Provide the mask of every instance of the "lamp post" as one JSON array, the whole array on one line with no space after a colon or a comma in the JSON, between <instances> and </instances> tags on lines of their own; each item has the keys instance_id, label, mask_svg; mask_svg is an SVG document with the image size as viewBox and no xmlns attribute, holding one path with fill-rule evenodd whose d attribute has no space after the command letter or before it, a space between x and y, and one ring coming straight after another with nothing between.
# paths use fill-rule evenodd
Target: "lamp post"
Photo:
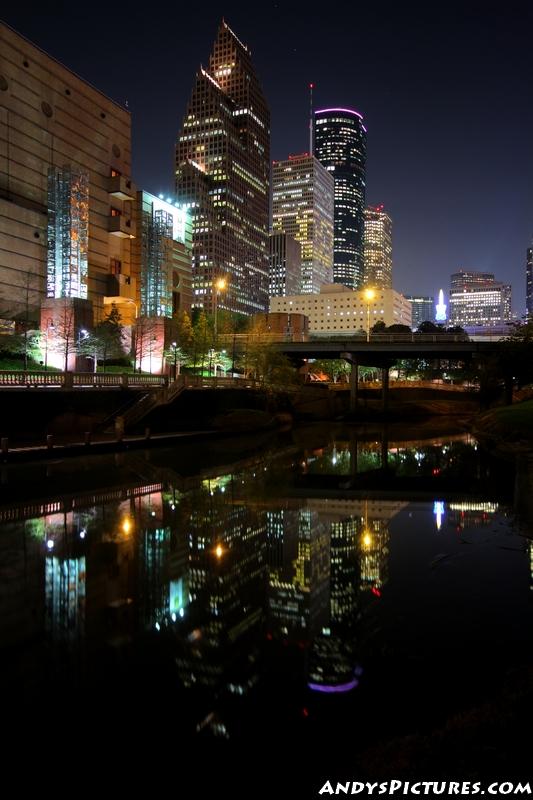
<instances>
[{"instance_id":1,"label":"lamp post","mask_svg":"<svg viewBox=\"0 0 533 800\"><path fill-rule=\"evenodd\" d=\"M225 290L226 286L226 281L224 278L220 278L215 281L214 288L215 288L214 301L214 334L216 340L217 334L217 316L218 300L218 296L219 292Z\"/></svg>"},{"instance_id":2,"label":"lamp post","mask_svg":"<svg viewBox=\"0 0 533 800\"><path fill-rule=\"evenodd\" d=\"M366 289L364 293L365 298L367 303L367 327L366 331L367 337L367 343L370 339L370 302L374 299L375 295L375 291L372 289Z\"/></svg>"},{"instance_id":3,"label":"lamp post","mask_svg":"<svg viewBox=\"0 0 533 800\"><path fill-rule=\"evenodd\" d=\"M172 342L171 346L173 351L173 380L175 381L179 372L177 372L177 344L176 342Z\"/></svg>"}]
</instances>

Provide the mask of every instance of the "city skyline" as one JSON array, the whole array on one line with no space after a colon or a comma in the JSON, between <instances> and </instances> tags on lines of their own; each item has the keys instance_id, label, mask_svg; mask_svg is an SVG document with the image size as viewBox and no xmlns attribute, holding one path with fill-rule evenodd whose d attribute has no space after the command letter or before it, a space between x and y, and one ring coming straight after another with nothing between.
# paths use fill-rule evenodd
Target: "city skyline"
<instances>
[{"instance_id":1,"label":"city skyline","mask_svg":"<svg viewBox=\"0 0 533 800\"><path fill-rule=\"evenodd\" d=\"M371 204L385 203L395 221L395 287L405 292L435 293L457 269L495 272L513 286L513 307L519 314L525 310L525 253L533 231L532 164L529 145L533 128L533 111L528 101L527 31L532 12L521 2L497 14L495 4L470 3L465 7L450 6L447 18L438 8L420 18L413 3L400 14L391 4L386 20L368 8L346 13L362 16L361 34L332 18L319 21L302 17L295 29L296 11L272 4L268 13L251 21L242 4L231 4L222 11L209 4L200 27L187 9L180 10L180 27L191 27L178 48L172 47L173 25L125 17L120 42L111 30L104 29L94 9L73 19L55 8L45 13L35 5L35 14L5 13L6 21L26 37L112 97L127 104L133 116L134 150L133 178L138 185L156 194L172 189L172 153L190 91L190 79L202 57L206 58L222 13L243 40L249 43L263 89L272 109L272 159L306 149L309 118L308 81L315 82L315 109L331 103L360 109L368 128L367 201ZM82 21L89 41L98 41L98 61L91 47L79 48L74 37L67 35ZM318 42L322 55L318 62L312 48L302 46L310 40ZM147 68L133 69L142 50ZM272 60L270 42L276 37L278 58ZM352 52L357 47L357 67L352 64ZM123 69L112 68L119 56ZM165 79L152 77L161 69ZM494 160L493 152L506 154Z\"/></svg>"}]
</instances>

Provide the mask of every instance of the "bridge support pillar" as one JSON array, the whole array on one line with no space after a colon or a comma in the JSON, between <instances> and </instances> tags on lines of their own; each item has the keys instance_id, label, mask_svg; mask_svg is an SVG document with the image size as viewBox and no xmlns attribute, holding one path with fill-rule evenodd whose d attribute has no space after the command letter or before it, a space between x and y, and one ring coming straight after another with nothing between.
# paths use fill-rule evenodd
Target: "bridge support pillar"
<instances>
[{"instance_id":1,"label":"bridge support pillar","mask_svg":"<svg viewBox=\"0 0 533 800\"><path fill-rule=\"evenodd\" d=\"M388 411L389 393L389 366L381 368L382 378L382 407L384 412Z\"/></svg>"},{"instance_id":2,"label":"bridge support pillar","mask_svg":"<svg viewBox=\"0 0 533 800\"><path fill-rule=\"evenodd\" d=\"M357 410L358 396L358 361L356 357L352 355L351 361L350 384L350 401L349 408L350 412L354 412Z\"/></svg>"}]
</instances>

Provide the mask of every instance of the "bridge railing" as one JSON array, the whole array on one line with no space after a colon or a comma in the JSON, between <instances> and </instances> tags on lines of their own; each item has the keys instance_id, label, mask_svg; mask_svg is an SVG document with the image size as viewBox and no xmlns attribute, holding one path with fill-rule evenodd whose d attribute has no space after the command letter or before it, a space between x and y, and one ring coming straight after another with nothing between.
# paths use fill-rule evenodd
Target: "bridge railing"
<instances>
[{"instance_id":1,"label":"bridge railing","mask_svg":"<svg viewBox=\"0 0 533 800\"><path fill-rule=\"evenodd\" d=\"M0 387L36 387L79 388L93 387L97 388L104 387L128 387L159 388L168 384L168 376L145 374L111 373L59 372L28 370L0 370Z\"/></svg>"},{"instance_id":2,"label":"bridge railing","mask_svg":"<svg viewBox=\"0 0 533 800\"><path fill-rule=\"evenodd\" d=\"M382 343L386 344L395 343L437 343L466 342L470 341L468 334L425 334L413 332L414 333L392 333L370 334L369 341L370 344ZM339 333L325 335L318 333L314 333L310 335L308 340L317 343L322 341L327 342L357 342L358 345L367 343L366 335L359 334ZM301 341L299 339L291 341Z\"/></svg>"}]
</instances>

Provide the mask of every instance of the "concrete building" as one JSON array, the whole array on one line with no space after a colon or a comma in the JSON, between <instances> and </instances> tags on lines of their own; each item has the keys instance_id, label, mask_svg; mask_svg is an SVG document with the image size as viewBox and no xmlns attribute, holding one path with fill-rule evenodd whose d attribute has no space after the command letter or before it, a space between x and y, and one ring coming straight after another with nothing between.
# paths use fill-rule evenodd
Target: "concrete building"
<instances>
[{"instance_id":1,"label":"concrete building","mask_svg":"<svg viewBox=\"0 0 533 800\"><path fill-rule=\"evenodd\" d=\"M299 313L309 316L309 332L328 335L366 332L368 321L370 328L381 319L385 325L402 324L410 327L412 322L411 305L404 296L392 289L376 289L375 296L368 302L363 291L353 290L340 284L329 284L321 287L320 293L311 295L305 294L270 298L270 312Z\"/></svg>"},{"instance_id":2,"label":"concrete building","mask_svg":"<svg viewBox=\"0 0 533 800\"><path fill-rule=\"evenodd\" d=\"M500 326L511 320L511 286L496 281L494 275L490 273L481 273L461 270L451 275L450 304L450 324L460 326L464 328L490 328Z\"/></svg>"},{"instance_id":3,"label":"concrete building","mask_svg":"<svg viewBox=\"0 0 533 800\"><path fill-rule=\"evenodd\" d=\"M392 221L389 215L383 210L385 206L381 205L376 207L369 207L364 210L364 285L373 288L392 288Z\"/></svg>"},{"instance_id":4,"label":"concrete building","mask_svg":"<svg viewBox=\"0 0 533 800\"><path fill-rule=\"evenodd\" d=\"M283 232L291 235L301 244L301 269L302 281L300 291L304 293L318 292L323 284L331 283L333 279L334 181L331 175L313 155L305 154L290 157L286 160L273 162L272 175L272 198L273 232Z\"/></svg>"},{"instance_id":5,"label":"concrete building","mask_svg":"<svg viewBox=\"0 0 533 800\"><path fill-rule=\"evenodd\" d=\"M275 296L299 293L301 285L301 248L299 243L289 234L281 232L270 233L269 241L270 249L269 296Z\"/></svg>"},{"instance_id":6,"label":"concrete building","mask_svg":"<svg viewBox=\"0 0 533 800\"><path fill-rule=\"evenodd\" d=\"M15 319L44 320L44 328L57 329L68 315L72 322L72 335L75 339L81 328L102 317L105 311L104 298L112 294L125 322L138 304L138 275L132 264L131 245L136 233L132 213L135 191L131 181L131 124L130 113L4 24L0 25L0 317Z\"/></svg>"},{"instance_id":7,"label":"concrete building","mask_svg":"<svg viewBox=\"0 0 533 800\"><path fill-rule=\"evenodd\" d=\"M201 67L197 74L176 147L176 191L178 201L191 209L193 228L194 305L212 312L216 306L247 314L265 311L268 306L269 261L268 249L270 166L270 113L251 59L250 52L226 23L221 22L207 69ZM226 287L216 300L216 283L223 279Z\"/></svg>"},{"instance_id":8,"label":"concrete building","mask_svg":"<svg viewBox=\"0 0 533 800\"><path fill-rule=\"evenodd\" d=\"M365 206L366 162L366 131L361 114L357 110L342 108L326 108L314 112L314 154L334 179L335 204L334 215L334 254L333 281L354 288L360 288L363 283L363 211Z\"/></svg>"}]
</instances>

